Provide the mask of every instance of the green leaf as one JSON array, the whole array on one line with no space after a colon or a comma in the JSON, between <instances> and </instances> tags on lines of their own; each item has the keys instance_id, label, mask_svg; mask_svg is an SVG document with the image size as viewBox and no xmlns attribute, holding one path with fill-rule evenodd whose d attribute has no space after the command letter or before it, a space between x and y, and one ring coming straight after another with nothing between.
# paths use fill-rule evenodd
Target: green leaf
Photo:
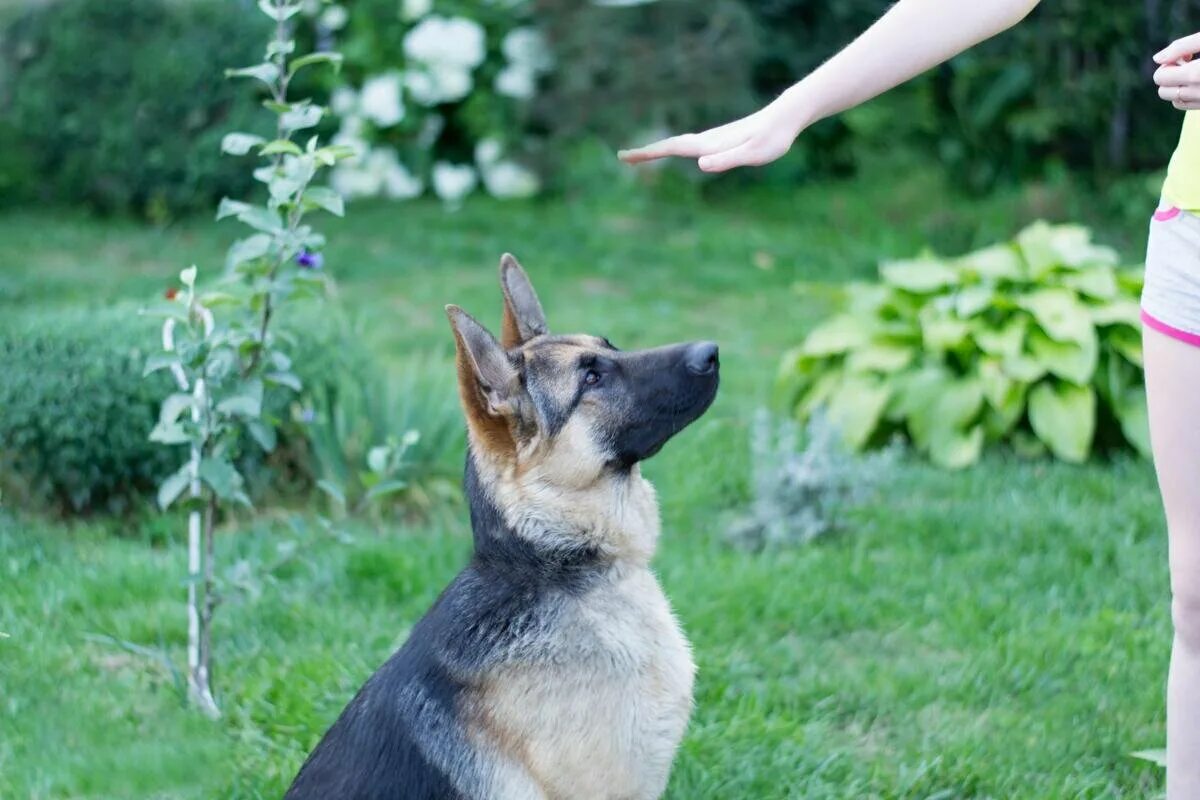
<instances>
[{"instance_id":1,"label":"green leaf","mask_svg":"<svg viewBox=\"0 0 1200 800\"><path fill-rule=\"evenodd\" d=\"M190 410L194 404L194 398L190 393L176 392L164 399L160 409L159 422L166 425L176 422L181 414L186 410Z\"/></svg>"},{"instance_id":2,"label":"green leaf","mask_svg":"<svg viewBox=\"0 0 1200 800\"><path fill-rule=\"evenodd\" d=\"M317 481L317 487L335 501L343 510L346 506L346 500L345 495L342 489L331 481L326 479L321 479Z\"/></svg>"},{"instance_id":3,"label":"green leaf","mask_svg":"<svg viewBox=\"0 0 1200 800\"><path fill-rule=\"evenodd\" d=\"M243 478L230 461L223 457L216 456L202 459L200 464L199 475L202 481L222 500L247 504L250 503L242 488L244 483Z\"/></svg>"},{"instance_id":4,"label":"green leaf","mask_svg":"<svg viewBox=\"0 0 1200 800\"><path fill-rule=\"evenodd\" d=\"M1040 383L1029 393L1029 419L1035 433L1057 458L1074 463L1081 463L1088 458L1095 431L1096 411L1096 399L1094 391L1088 387L1053 380Z\"/></svg>"},{"instance_id":5,"label":"green leaf","mask_svg":"<svg viewBox=\"0 0 1200 800\"><path fill-rule=\"evenodd\" d=\"M962 257L956 262L959 268L982 277L994 280L1021 280L1025 275L1025 267L1017 250L1012 244L999 244L979 250Z\"/></svg>"},{"instance_id":6,"label":"green leaf","mask_svg":"<svg viewBox=\"0 0 1200 800\"><path fill-rule=\"evenodd\" d=\"M302 105L293 108L281 115L280 122L284 129L292 132L314 127L319 123L324 113L324 109L320 106L314 105Z\"/></svg>"},{"instance_id":7,"label":"green leaf","mask_svg":"<svg viewBox=\"0 0 1200 800\"><path fill-rule=\"evenodd\" d=\"M939 353L956 348L967 339L970 328L968 322L956 318L952 313L940 309L934 304L929 304L922 309L919 316L924 346L927 350Z\"/></svg>"},{"instance_id":8,"label":"green leaf","mask_svg":"<svg viewBox=\"0 0 1200 800\"><path fill-rule=\"evenodd\" d=\"M1040 331L1033 331L1028 339L1029 354L1049 372L1070 382L1082 385L1088 384L1095 373L1098 361L1099 349L1096 333L1091 329L1091 336L1082 344L1052 340Z\"/></svg>"},{"instance_id":9,"label":"green leaf","mask_svg":"<svg viewBox=\"0 0 1200 800\"><path fill-rule=\"evenodd\" d=\"M275 82L279 79L280 75L278 68L274 63L269 62L265 62L260 64L249 67L237 69L227 69L225 73L227 77L246 77L256 79L270 87L274 86Z\"/></svg>"},{"instance_id":10,"label":"green leaf","mask_svg":"<svg viewBox=\"0 0 1200 800\"><path fill-rule=\"evenodd\" d=\"M246 155L254 147L264 142L264 137L252 134L235 132L227 134L222 138L221 145L222 152L233 155L239 156Z\"/></svg>"},{"instance_id":11,"label":"green leaf","mask_svg":"<svg viewBox=\"0 0 1200 800\"><path fill-rule=\"evenodd\" d=\"M953 432L963 432L974 423L984 404L984 388L982 380L974 376L955 378L940 370L928 370L924 377L909 388L906 406L910 433L919 446L930 449L938 442L944 447L949 447L954 437Z\"/></svg>"},{"instance_id":12,"label":"green leaf","mask_svg":"<svg viewBox=\"0 0 1200 800\"><path fill-rule=\"evenodd\" d=\"M257 442L264 452L269 453L273 452L277 444L277 432L274 426L267 423L260 419L252 419L247 421L246 426L247 430L253 439Z\"/></svg>"},{"instance_id":13,"label":"green leaf","mask_svg":"<svg viewBox=\"0 0 1200 800\"><path fill-rule=\"evenodd\" d=\"M928 294L955 285L959 280L958 272L943 262L929 257L909 260L886 262L880 266L880 273L886 283L901 289L919 294Z\"/></svg>"},{"instance_id":14,"label":"green leaf","mask_svg":"<svg viewBox=\"0 0 1200 800\"><path fill-rule=\"evenodd\" d=\"M996 293L992 288L984 286L969 286L961 289L954 295L954 310L960 318L966 318L974 316L991 307Z\"/></svg>"},{"instance_id":15,"label":"green leaf","mask_svg":"<svg viewBox=\"0 0 1200 800\"><path fill-rule=\"evenodd\" d=\"M278 4L272 0L259 0L258 5L259 9L270 18L277 21L285 21L294 16L302 10L302 4L296 3L279 2Z\"/></svg>"},{"instance_id":16,"label":"green leaf","mask_svg":"<svg viewBox=\"0 0 1200 800\"><path fill-rule=\"evenodd\" d=\"M224 414L255 418L262 416L263 384L261 380L256 378L251 378L242 383L234 394L229 395L218 402L216 406L217 411Z\"/></svg>"},{"instance_id":17,"label":"green leaf","mask_svg":"<svg viewBox=\"0 0 1200 800\"><path fill-rule=\"evenodd\" d=\"M1144 366L1141 331L1131 326L1125 325L1118 325L1104 330L1103 341L1129 362L1139 367Z\"/></svg>"},{"instance_id":18,"label":"green leaf","mask_svg":"<svg viewBox=\"0 0 1200 800\"><path fill-rule=\"evenodd\" d=\"M265 156L278 154L303 155L303 150L294 142L288 139L276 139L265 144L259 151L259 156Z\"/></svg>"},{"instance_id":19,"label":"green leaf","mask_svg":"<svg viewBox=\"0 0 1200 800\"><path fill-rule=\"evenodd\" d=\"M229 248L226 258L226 268L231 270L244 263L266 256L270 251L273 240L271 236L263 232L234 242Z\"/></svg>"},{"instance_id":20,"label":"green leaf","mask_svg":"<svg viewBox=\"0 0 1200 800\"><path fill-rule=\"evenodd\" d=\"M1117 295L1119 290L1114 269L1107 265L1096 265L1063 276L1062 280L1063 284L1081 294L1100 300L1113 300Z\"/></svg>"},{"instance_id":21,"label":"green leaf","mask_svg":"<svg viewBox=\"0 0 1200 800\"><path fill-rule=\"evenodd\" d=\"M909 346L883 342L872 342L851 352L847 357L846 368L852 372L874 372L893 373L904 369L910 365L916 356L916 351Z\"/></svg>"},{"instance_id":22,"label":"green leaf","mask_svg":"<svg viewBox=\"0 0 1200 800\"><path fill-rule=\"evenodd\" d=\"M803 345L804 354L812 356L828 356L842 353L865 344L870 340L870 332L861 319L847 314L843 314L828 319L808 334Z\"/></svg>"},{"instance_id":23,"label":"green leaf","mask_svg":"<svg viewBox=\"0 0 1200 800\"><path fill-rule=\"evenodd\" d=\"M937 465L945 469L961 469L976 463L980 458L985 438L983 425L977 425L965 431L946 426L935 428L932 433L929 444L930 459Z\"/></svg>"},{"instance_id":24,"label":"green leaf","mask_svg":"<svg viewBox=\"0 0 1200 800\"><path fill-rule=\"evenodd\" d=\"M1098 326L1102 326L1114 324L1125 324L1138 328L1141 323L1141 309L1138 301L1128 298L1120 298L1103 305L1091 306L1089 310L1093 323Z\"/></svg>"},{"instance_id":25,"label":"green leaf","mask_svg":"<svg viewBox=\"0 0 1200 800\"><path fill-rule=\"evenodd\" d=\"M182 425L177 422L166 423L158 422L149 435L149 440L156 443L167 445L175 445L188 443L192 440Z\"/></svg>"},{"instance_id":26,"label":"green leaf","mask_svg":"<svg viewBox=\"0 0 1200 800\"><path fill-rule=\"evenodd\" d=\"M1055 288L1037 290L1017 298L1018 305L1031 313L1038 324L1050 337L1058 341L1074 342L1085 346L1094 336L1094 325L1088 308L1070 290Z\"/></svg>"},{"instance_id":27,"label":"green leaf","mask_svg":"<svg viewBox=\"0 0 1200 800\"><path fill-rule=\"evenodd\" d=\"M999 327L993 327L987 320L971 320L971 335L979 349L990 355L1005 357L1017 356L1023 352L1029 321L1024 315L1011 317Z\"/></svg>"},{"instance_id":28,"label":"green leaf","mask_svg":"<svg viewBox=\"0 0 1200 800\"><path fill-rule=\"evenodd\" d=\"M282 232L283 224L278 212L259 206L224 198L219 205L216 219L220 220L230 216L235 216L240 221L258 230L273 234Z\"/></svg>"},{"instance_id":29,"label":"green leaf","mask_svg":"<svg viewBox=\"0 0 1200 800\"><path fill-rule=\"evenodd\" d=\"M269 383L286 387L296 392L300 392L303 388L300 378L293 373L285 371L275 371L264 374L264 378Z\"/></svg>"},{"instance_id":30,"label":"green leaf","mask_svg":"<svg viewBox=\"0 0 1200 800\"><path fill-rule=\"evenodd\" d=\"M331 189L323 187L313 187L306 190L303 195L304 200L316 207L324 209L339 217L344 216L344 199L339 193Z\"/></svg>"},{"instance_id":31,"label":"green leaf","mask_svg":"<svg viewBox=\"0 0 1200 800\"><path fill-rule=\"evenodd\" d=\"M401 480L387 480L379 483L373 486L366 492L365 497L368 501L376 501L386 497L403 491L408 488L408 483Z\"/></svg>"},{"instance_id":32,"label":"green leaf","mask_svg":"<svg viewBox=\"0 0 1200 800\"><path fill-rule=\"evenodd\" d=\"M1152 454L1146 397L1143 387L1138 387L1126 391L1119 402L1113 409L1126 440L1145 458L1150 459Z\"/></svg>"},{"instance_id":33,"label":"green leaf","mask_svg":"<svg viewBox=\"0 0 1200 800\"><path fill-rule=\"evenodd\" d=\"M184 464L181 468L163 481L157 492L157 502L160 509L166 511L175 501L189 486L191 481L190 464Z\"/></svg>"},{"instance_id":34,"label":"green leaf","mask_svg":"<svg viewBox=\"0 0 1200 800\"><path fill-rule=\"evenodd\" d=\"M158 353L149 356L144 367L142 375L145 377L153 373L179 363L179 358L177 354L173 353Z\"/></svg>"},{"instance_id":35,"label":"green leaf","mask_svg":"<svg viewBox=\"0 0 1200 800\"><path fill-rule=\"evenodd\" d=\"M343 57L341 53L325 51L323 52L314 52L296 59L291 62L289 66L289 77L293 76L302 69L307 66L323 63L331 65L334 69L335 75L340 69L343 62Z\"/></svg>"},{"instance_id":36,"label":"green leaf","mask_svg":"<svg viewBox=\"0 0 1200 800\"><path fill-rule=\"evenodd\" d=\"M837 429L847 447L854 451L861 449L875 431L891 396L892 389L888 382L870 376L858 374L846 374L828 398L827 411L829 423Z\"/></svg>"}]
</instances>

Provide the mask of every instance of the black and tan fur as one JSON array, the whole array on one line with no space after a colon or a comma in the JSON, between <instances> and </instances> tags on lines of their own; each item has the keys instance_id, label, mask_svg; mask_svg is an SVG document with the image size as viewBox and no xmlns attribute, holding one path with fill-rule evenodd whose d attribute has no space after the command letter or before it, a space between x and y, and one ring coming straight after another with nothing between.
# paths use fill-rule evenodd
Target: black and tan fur
<instances>
[{"instance_id":1,"label":"black and tan fur","mask_svg":"<svg viewBox=\"0 0 1200 800\"><path fill-rule=\"evenodd\" d=\"M456 340L460 396L467 420L469 445L465 482L475 542L474 557L413 630L406 644L369 679L305 762L286 797L291 800L638 800L660 797L691 709L694 668L690 648L649 566L660 531L655 491L641 475L639 464L707 409L718 387L717 349L708 342L622 353L601 337L550 335L541 306L525 273L510 255L500 262L505 314L500 342L460 308L446 307Z\"/></svg>"}]
</instances>

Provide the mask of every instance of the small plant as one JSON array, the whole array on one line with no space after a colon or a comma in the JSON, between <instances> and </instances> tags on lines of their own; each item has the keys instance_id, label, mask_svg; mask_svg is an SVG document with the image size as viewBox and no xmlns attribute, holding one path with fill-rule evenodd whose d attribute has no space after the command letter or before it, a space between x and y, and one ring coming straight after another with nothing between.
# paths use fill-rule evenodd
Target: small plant
<instances>
[{"instance_id":1,"label":"small plant","mask_svg":"<svg viewBox=\"0 0 1200 800\"><path fill-rule=\"evenodd\" d=\"M847 513L868 498L877 484L893 466L897 456L896 447L865 457L854 457L844 446L839 432L822 414L815 414L808 423L802 447L799 424L792 420L773 420L766 411L756 414L752 430L753 498L749 512L735 522L728 535L733 543L752 549L806 543L843 527Z\"/></svg>"},{"instance_id":2,"label":"small plant","mask_svg":"<svg viewBox=\"0 0 1200 800\"><path fill-rule=\"evenodd\" d=\"M188 511L188 679L192 697L207 714L219 714L211 686L211 622L215 606L213 526L223 505L250 503L234 459L242 447L253 446L269 452L276 447L278 420L263 411L265 392L300 390L283 337L277 337L271 324L288 302L327 290L321 253L325 238L304 221L309 211L324 210L340 216L343 212L342 198L330 189L311 185L319 171L352 154L348 147L320 147L316 135L301 143L294 139L319 124L325 110L308 100L291 100L288 95L289 82L303 69L318 64L339 65L340 55L328 51L295 56L295 44L289 33L289 21L302 7L287 0L259 0L259 8L275 23L263 63L229 72L228 76L249 78L267 87L269 94L263 105L277 116L274 140L238 131L224 136L222 151L239 157L254 151L266 161L252 175L266 187L268 198L264 206L223 198L216 218L235 217L254 231L228 248L224 276L212 290L200 290L194 265L180 273L181 289L171 289L163 306L162 351L150 357L144 372L170 371L178 390L164 400L151 439L166 445L186 445L189 453L181 466L161 483L157 501L164 510L185 494Z\"/></svg>"},{"instance_id":3,"label":"small plant","mask_svg":"<svg viewBox=\"0 0 1200 800\"><path fill-rule=\"evenodd\" d=\"M1007 442L1023 453L1049 452L1066 462L1085 462L1096 443L1126 443L1147 454L1149 443L1143 380L1138 296L1142 281L1140 268L1119 268L1115 251L1094 244L1086 228L1037 223L1022 231L1013 242L993 246L956 258L923 257L880 265L881 282L850 286L848 310L820 324L784 361L780 373L798 418L804 420L824 408L850 448L856 451L902 432L937 464L954 469L977 462L986 443Z\"/></svg>"}]
</instances>

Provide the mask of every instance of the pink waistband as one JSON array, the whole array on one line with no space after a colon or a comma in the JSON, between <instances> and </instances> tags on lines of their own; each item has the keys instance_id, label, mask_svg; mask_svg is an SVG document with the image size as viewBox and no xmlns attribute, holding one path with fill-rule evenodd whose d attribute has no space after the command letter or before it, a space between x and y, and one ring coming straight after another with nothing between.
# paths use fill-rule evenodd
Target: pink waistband
<instances>
[{"instance_id":1,"label":"pink waistband","mask_svg":"<svg viewBox=\"0 0 1200 800\"><path fill-rule=\"evenodd\" d=\"M1141 319L1146 326L1170 337L1196 347L1200 347L1200 335L1181 330L1165 323L1159 320L1151 315L1143 309L1141 313Z\"/></svg>"}]
</instances>

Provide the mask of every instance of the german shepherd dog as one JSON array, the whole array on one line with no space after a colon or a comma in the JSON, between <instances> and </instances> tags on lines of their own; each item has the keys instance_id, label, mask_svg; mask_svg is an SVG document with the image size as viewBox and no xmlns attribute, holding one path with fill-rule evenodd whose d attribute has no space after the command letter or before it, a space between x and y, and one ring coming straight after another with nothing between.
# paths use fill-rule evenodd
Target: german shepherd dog
<instances>
[{"instance_id":1,"label":"german shepherd dog","mask_svg":"<svg viewBox=\"0 0 1200 800\"><path fill-rule=\"evenodd\" d=\"M505 307L500 341L458 306L446 306L456 342L459 393L467 423L469 447L464 481L474 536L474 557L413 629L406 643L365 684L308 757L285 800L645 800L661 796L691 710L694 667L687 641L649 565L661 529L655 493L638 466L705 411L716 396L719 369L717 345L702 341L625 353L597 335L551 335L534 289L517 261L506 254L499 269Z\"/></svg>"}]
</instances>

